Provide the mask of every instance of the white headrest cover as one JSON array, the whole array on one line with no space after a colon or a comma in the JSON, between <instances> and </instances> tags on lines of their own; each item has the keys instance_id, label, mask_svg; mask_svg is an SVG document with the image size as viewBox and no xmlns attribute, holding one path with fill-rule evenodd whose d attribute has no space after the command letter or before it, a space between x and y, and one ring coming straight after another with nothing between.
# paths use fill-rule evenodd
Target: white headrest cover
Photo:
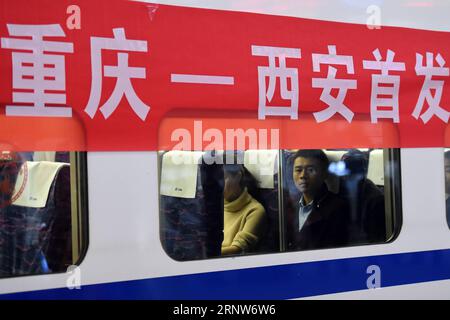
<instances>
[{"instance_id":1,"label":"white headrest cover","mask_svg":"<svg viewBox=\"0 0 450 320\"><path fill-rule=\"evenodd\" d=\"M197 183L198 164L200 163L200 159L203 153L198 151L169 151L163 155L162 163L161 176L160 193L161 195L184 198L195 198Z\"/></svg>"},{"instance_id":2,"label":"white headrest cover","mask_svg":"<svg viewBox=\"0 0 450 320\"><path fill-rule=\"evenodd\" d=\"M274 175L277 171L278 150L246 150L244 157L244 165L247 169L255 178L258 182L259 188L270 189L274 189Z\"/></svg>"},{"instance_id":3,"label":"white headrest cover","mask_svg":"<svg viewBox=\"0 0 450 320\"><path fill-rule=\"evenodd\" d=\"M43 161L31 162L33 161L28 161L23 164L16 181L12 204L15 205L34 208L44 208L46 205L50 189L57 173L63 166L68 166L68 163L62 163Z\"/></svg>"},{"instance_id":4,"label":"white headrest cover","mask_svg":"<svg viewBox=\"0 0 450 320\"><path fill-rule=\"evenodd\" d=\"M370 153L369 159L368 172L368 179L369 179L377 185L384 185L384 163L383 150L372 150Z\"/></svg>"}]
</instances>

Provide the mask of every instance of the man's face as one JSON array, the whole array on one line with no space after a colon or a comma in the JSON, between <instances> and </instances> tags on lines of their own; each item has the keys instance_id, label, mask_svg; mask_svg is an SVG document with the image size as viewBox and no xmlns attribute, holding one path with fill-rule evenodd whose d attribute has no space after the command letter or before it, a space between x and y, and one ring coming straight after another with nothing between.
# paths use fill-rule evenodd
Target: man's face
<instances>
[{"instance_id":1,"label":"man's face","mask_svg":"<svg viewBox=\"0 0 450 320\"><path fill-rule=\"evenodd\" d=\"M323 169L317 159L299 157L295 159L293 169L293 178L296 186L299 191L310 196L315 196L324 182L326 178L327 174Z\"/></svg>"},{"instance_id":2,"label":"man's face","mask_svg":"<svg viewBox=\"0 0 450 320\"><path fill-rule=\"evenodd\" d=\"M446 187L445 185L446 193L449 194L450 194L450 159L445 158L445 179Z\"/></svg>"}]
</instances>

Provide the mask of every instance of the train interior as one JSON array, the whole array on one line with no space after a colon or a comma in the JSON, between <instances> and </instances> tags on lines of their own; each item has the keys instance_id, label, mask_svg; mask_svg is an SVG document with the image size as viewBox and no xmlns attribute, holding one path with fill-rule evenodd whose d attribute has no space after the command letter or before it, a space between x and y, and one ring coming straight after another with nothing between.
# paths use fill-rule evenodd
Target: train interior
<instances>
[{"instance_id":1,"label":"train interior","mask_svg":"<svg viewBox=\"0 0 450 320\"><path fill-rule=\"evenodd\" d=\"M0 156L0 174L1 194L0 217L0 277L6 277L57 272L65 272L68 266L73 264L78 260L81 238L79 232L81 228L78 213L76 196L77 182L75 167L77 162L76 153L62 152L11 152L3 151Z\"/></svg>"},{"instance_id":2,"label":"train interior","mask_svg":"<svg viewBox=\"0 0 450 320\"><path fill-rule=\"evenodd\" d=\"M211 157L221 158L206 152L170 151L160 153L160 235L163 246L169 256L179 261L210 258L220 256L220 245L223 234L223 166L220 161L212 162ZM398 223L395 211L395 196L398 180L394 173L399 163L392 150L374 149L348 149L346 150L324 150L329 160L329 173L326 183L329 190L347 201L352 211L352 217L356 224L363 224L362 231L350 230L351 237L348 245L360 245L390 241L395 235L395 228ZM254 254L289 251L288 231L290 222L289 217L294 214L293 209L301 196L292 179L292 164L290 159L296 150L246 150L241 157L244 166L258 182L258 187L253 196L264 207L268 220L266 231L256 248L245 254Z\"/></svg>"}]
</instances>

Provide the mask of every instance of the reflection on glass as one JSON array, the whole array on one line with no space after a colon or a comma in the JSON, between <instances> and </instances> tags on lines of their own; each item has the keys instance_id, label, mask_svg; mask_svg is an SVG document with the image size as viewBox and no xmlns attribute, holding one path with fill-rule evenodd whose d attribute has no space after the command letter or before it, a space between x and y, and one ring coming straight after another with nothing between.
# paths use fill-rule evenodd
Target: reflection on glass
<instances>
[{"instance_id":1,"label":"reflection on glass","mask_svg":"<svg viewBox=\"0 0 450 320\"><path fill-rule=\"evenodd\" d=\"M400 217L399 156L398 150L369 149L317 150L250 150L234 153L230 164L221 154L220 161L206 161L212 154L200 153L200 161L175 163L176 158L191 159L195 152L162 152L160 159L160 191L161 241L168 255L177 260L192 260L223 256L331 248L368 244L383 243L392 239L399 228ZM271 161L252 163L249 159L256 153L270 155ZM242 155L240 163L236 154Z\"/></svg>"},{"instance_id":2,"label":"reflection on glass","mask_svg":"<svg viewBox=\"0 0 450 320\"><path fill-rule=\"evenodd\" d=\"M0 277L4 277L65 271L68 266L72 264L71 206L69 152L14 152L2 151L0 157Z\"/></svg>"}]
</instances>

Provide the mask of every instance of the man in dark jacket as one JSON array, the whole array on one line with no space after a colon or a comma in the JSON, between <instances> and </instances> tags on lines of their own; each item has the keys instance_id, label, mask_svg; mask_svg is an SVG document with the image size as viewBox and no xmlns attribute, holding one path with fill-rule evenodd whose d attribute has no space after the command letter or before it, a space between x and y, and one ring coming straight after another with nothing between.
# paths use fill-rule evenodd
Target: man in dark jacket
<instances>
[{"instance_id":1,"label":"man in dark jacket","mask_svg":"<svg viewBox=\"0 0 450 320\"><path fill-rule=\"evenodd\" d=\"M368 168L368 158L367 154L356 149L352 149L341 157L347 171L347 174L341 178L339 195L349 203L352 224L350 241L354 244L371 243L378 243L386 241L386 223L384 194L371 180L367 178Z\"/></svg>"},{"instance_id":2,"label":"man in dark jacket","mask_svg":"<svg viewBox=\"0 0 450 320\"><path fill-rule=\"evenodd\" d=\"M293 211L288 219L288 248L291 250L299 250L325 248L338 247L348 245L349 211L345 201L329 191L325 183L328 173L329 162L325 153L321 150L300 150L292 157L293 165L293 178L296 188L301 192L301 197L294 207Z\"/></svg>"}]
</instances>

